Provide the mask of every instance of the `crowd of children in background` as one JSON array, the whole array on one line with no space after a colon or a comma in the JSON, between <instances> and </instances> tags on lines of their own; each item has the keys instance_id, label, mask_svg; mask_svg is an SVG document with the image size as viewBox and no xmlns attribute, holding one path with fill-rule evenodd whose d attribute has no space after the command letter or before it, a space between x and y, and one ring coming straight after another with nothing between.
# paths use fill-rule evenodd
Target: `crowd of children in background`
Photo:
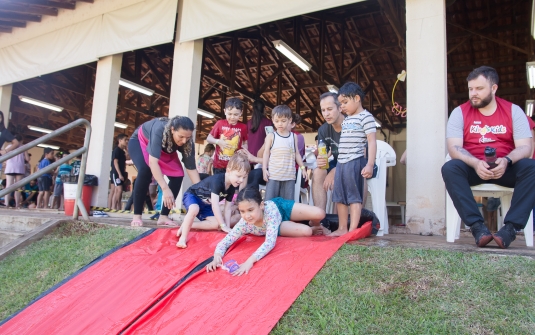
<instances>
[{"instance_id":1,"label":"crowd of children in background","mask_svg":"<svg viewBox=\"0 0 535 335\"><path fill-rule=\"evenodd\" d=\"M43 174L41 177L31 181L19 189L5 196L0 205L7 207L20 208L50 208L63 210L63 185L62 176L71 174L78 175L80 167L80 156L69 162L65 162L51 172ZM54 150L50 148L44 148L43 153L41 158L32 170L30 162L31 154L24 152L6 161L4 169L4 173L7 177L2 182L2 187L7 187L38 171L63 158L63 152ZM16 133L15 137L22 145L23 139Z\"/></svg>"}]
</instances>

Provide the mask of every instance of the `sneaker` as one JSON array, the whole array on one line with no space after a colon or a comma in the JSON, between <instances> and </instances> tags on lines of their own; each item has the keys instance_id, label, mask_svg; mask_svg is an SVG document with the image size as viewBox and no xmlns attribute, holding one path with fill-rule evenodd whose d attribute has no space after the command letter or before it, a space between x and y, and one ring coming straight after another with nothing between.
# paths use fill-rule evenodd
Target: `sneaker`
<instances>
[{"instance_id":1,"label":"sneaker","mask_svg":"<svg viewBox=\"0 0 535 335\"><path fill-rule=\"evenodd\" d=\"M487 245L493 238L493 236L487 227L482 222L478 222L469 227L475 239L476 245L479 247L483 247Z\"/></svg>"},{"instance_id":2,"label":"sneaker","mask_svg":"<svg viewBox=\"0 0 535 335\"><path fill-rule=\"evenodd\" d=\"M109 215L102 211L93 211L93 212L92 216L95 217L109 217Z\"/></svg>"},{"instance_id":3,"label":"sneaker","mask_svg":"<svg viewBox=\"0 0 535 335\"><path fill-rule=\"evenodd\" d=\"M512 223L507 223L495 234L493 234L493 238L500 248L504 249L509 247L510 243L516 239L516 231Z\"/></svg>"}]
</instances>

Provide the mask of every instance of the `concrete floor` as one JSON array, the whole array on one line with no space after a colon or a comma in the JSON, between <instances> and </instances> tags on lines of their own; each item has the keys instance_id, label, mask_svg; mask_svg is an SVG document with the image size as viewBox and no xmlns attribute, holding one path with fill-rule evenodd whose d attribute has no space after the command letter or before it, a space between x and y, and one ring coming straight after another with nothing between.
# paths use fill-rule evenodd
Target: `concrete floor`
<instances>
[{"instance_id":1,"label":"concrete floor","mask_svg":"<svg viewBox=\"0 0 535 335\"><path fill-rule=\"evenodd\" d=\"M486 248L476 248L474 240L468 232L461 233L461 238L454 243L448 243L445 236L426 236L407 234L405 229L397 229L391 229L392 232L399 232L389 234L382 237L374 237L349 243L367 246L396 247L438 249L457 251L480 252L504 255L518 255L527 256L535 259L535 248L530 248L526 247L524 237L519 235L509 248L504 250L499 248L493 241ZM13 209L0 208L0 216L6 215L47 217L51 219L70 219L70 217L65 216L63 212L47 209L35 210L23 209L19 210ZM129 226L131 219L131 214L109 213L110 218L97 218L89 217L94 222ZM146 228L157 228L156 221L149 220L150 215L144 213L143 217ZM181 222L182 217L178 214L174 214L173 220Z\"/></svg>"}]
</instances>

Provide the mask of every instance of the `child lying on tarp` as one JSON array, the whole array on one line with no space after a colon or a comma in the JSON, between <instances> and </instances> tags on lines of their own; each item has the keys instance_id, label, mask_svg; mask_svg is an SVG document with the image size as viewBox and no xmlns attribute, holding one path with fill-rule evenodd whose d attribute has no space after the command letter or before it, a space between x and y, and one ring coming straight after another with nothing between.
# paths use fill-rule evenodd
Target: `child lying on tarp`
<instances>
[{"instance_id":1,"label":"child lying on tarp","mask_svg":"<svg viewBox=\"0 0 535 335\"><path fill-rule=\"evenodd\" d=\"M248 187L239 192L236 202L242 218L217 246L215 251L213 260L206 268L208 272L215 271L217 267L222 265L222 258L229 247L243 235L250 234L261 236L266 235L266 240L237 270L232 273L236 277L249 272L255 262L261 259L275 247L277 236L296 237L303 237L322 232L320 222L325 216L325 211L317 207L311 206L280 198L276 198L263 202L259 189ZM310 221L310 226L291 221Z\"/></svg>"}]
</instances>

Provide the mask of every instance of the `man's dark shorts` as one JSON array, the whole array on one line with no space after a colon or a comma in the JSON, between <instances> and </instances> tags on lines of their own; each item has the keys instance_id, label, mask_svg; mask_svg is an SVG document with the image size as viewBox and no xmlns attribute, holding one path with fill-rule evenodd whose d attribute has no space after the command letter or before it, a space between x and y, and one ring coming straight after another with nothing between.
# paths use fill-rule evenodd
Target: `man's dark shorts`
<instances>
[{"instance_id":1,"label":"man's dark shorts","mask_svg":"<svg viewBox=\"0 0 535 335\"><path fill-rule=\"evenodd\" d=\"M332 201L336 203L341 203L347 205L363 202L363 192L364 178L361 174L362 169L366 166L367 160L363 156L345 163L339 163L336 170L334 182Z\"/></svg>"},{"instance_id":2,"label":"man's dark shorts","mask_svg":"<svg viewBox=\"0 0 535 335\"><path fill-rule=\"evenodd\" d=\"M211 206L213 205L204 203L201 199L192 193L186 191L183 196L182 202L187 212L192 204L197 204L199 207L199 212L196 217L201 221L204 221L208 217L215 216Z\"/></svg>"}]
</instances>

